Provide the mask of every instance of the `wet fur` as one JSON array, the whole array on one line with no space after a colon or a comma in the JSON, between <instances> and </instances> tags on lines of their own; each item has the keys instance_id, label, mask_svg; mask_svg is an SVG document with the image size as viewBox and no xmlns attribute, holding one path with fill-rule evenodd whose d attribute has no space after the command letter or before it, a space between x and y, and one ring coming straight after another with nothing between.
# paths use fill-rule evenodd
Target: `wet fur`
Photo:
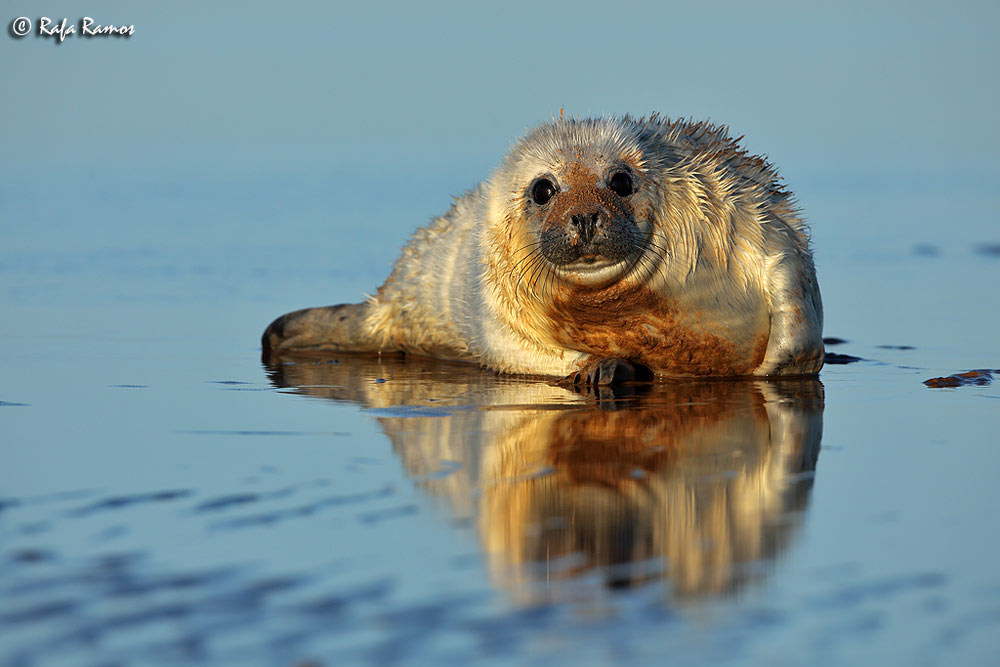
<instances>
[{"instance_id":1,"label":"wet fur","mask_svg":"<svg viewBox=\"0 0 1000 667\"><path fill-rule=\"evenodd\" d=\"M415 233L386 282L367 303L297 311L276 320L263 335L265 355L295 348L366 352L395 351L478 363L504 373L566 377L605 358L621 358L665 376L708 375L720 376L817 373L822 364L822 308L805 226L775 170L761 158L747 154L722 126L654 118L558 120L535 129L516 144L490 179L459 198L448 213ZM557 231L580 206L597 206L614 218L616 254L628 256L599 281L546 260L540 248L542 229ZM533 202L529 192L533 180L548 174L562 189L545 207ZM636 181L635 193L622 198L608 191L606 178L616 169L627 169Z\"/></svg>"}]
</instances>

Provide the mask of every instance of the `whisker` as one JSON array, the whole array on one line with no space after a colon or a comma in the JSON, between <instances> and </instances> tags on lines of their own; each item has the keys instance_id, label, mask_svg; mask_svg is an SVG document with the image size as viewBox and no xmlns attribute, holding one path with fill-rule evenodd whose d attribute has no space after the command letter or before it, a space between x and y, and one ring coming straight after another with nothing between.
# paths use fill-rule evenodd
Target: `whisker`
<instances>
[{"instance_id":1,"label":"whisker","mask_svg":"<svg viewBox=\"0 0 1000 667\"><path fill-rule=\"evenodd\" d=\"M516 269L525 261L530 258L542 254L538 250L538 248L535 248L524 257L517 261L512 267L512 269ZM540 241L539 244L535 244L540 246Z\"/></svg>"},{"instance_id":2,"label":"whisker","mask_svg":"<svg viewBox=\"0 0 1000 667\"><path fill-rule=\"evenodd\" d=\"M533 253L531 260L526 264L516 282L515 287L515 296L521 288L522 284L526 285L525 295L531 297L526 288L528 287L534 288L534 282L538 272L545 268L546 262L544 256L540 253ZM527 283L524 282L527 277Z\"/></svg>"},{"instance_id":3,"label":"whisker","mask_svg":"<svg viewBox=\"0 0 1000 667\"><path fill-rule=\"evenodd\" d=\"M547 260L539 263L536 267L532 281L533 297L536 301L541 302L547 291L547 285L553 274ZM539 280L541 283L541 287L539 290Z\"/></svg>"}]
</instances>

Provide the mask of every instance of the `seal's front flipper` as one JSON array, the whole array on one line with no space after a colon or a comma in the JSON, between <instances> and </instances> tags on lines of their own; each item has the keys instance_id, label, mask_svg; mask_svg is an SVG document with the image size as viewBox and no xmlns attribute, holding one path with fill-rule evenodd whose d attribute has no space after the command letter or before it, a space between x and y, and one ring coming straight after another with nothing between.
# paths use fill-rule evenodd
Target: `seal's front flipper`
<instances>
[{"instance_id":1,"label":"seal's front flipper","mask_svg":"<svg viewBox=\"0 0 1000 667\"><path fill-rule=\"evenodd\" d=\"M274 353L282 351L305 350L363 352L378 351L366 329L365 322L371 305L362 303L303 309L286 314L273 321L267 328L262 337L262 358L266 363Z\"/></svg>"},{"instance_id":2,"label":"seal's front flipper","mask_svg":"<svg viewBox=\"0 0 1000 667\"><path fill-rule=\"evenodd\" d=\"M611 386L633 381L650 379L651 373L645 368L623 359L611 357L593 360L578 371L565 378L560 384L571 386Z\"/></svg>"}]
</instances>

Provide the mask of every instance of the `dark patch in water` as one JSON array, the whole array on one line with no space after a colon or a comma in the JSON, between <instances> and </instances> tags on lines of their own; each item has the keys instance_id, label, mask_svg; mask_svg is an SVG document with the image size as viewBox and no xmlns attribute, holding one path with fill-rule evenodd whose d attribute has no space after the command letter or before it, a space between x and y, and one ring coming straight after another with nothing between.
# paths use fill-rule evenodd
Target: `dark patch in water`
<instances>
[{"instance_id":1,"label":"dark patch in water","mask_svg":"<svg viewBox=\"0 0 1000 667\"><path fill-rule=\"evenodd\" d=\"M17 499L11 498L5 499L0 497L0 513L12 508L17 507L21 502Z\"/></svg>"},{"instance_id":2,"label":"dark patch in water","mask_svg":"<svg viewBox=\"0 0 1000 667\"><path fill-rule=\"evenodd\" d=\"M975 246L975 251L979 254L995 258L1000 257L1000 243L980 243Z\"/></svg>"},{"instance_id":3,"label":"dark patch in water","mask_svg":"<svg viewBox=\"0 0 1000 667\"><path fill-rule=\"evenodd\" d=\"M193 495L193 490L169 490L165 491L119 496L103 499L68 512L69 516L78 517L86 516L103 511L117 510L139 504L165 502L181 499Z\"/></svg>"},{"instance_id":4,"label":"dark patch in water","mask_svg":"<svg viewBox=\"0 0 1000 667\"><path fill-rule=\"evenodd\" d=\"M27 407L31 405L29 404L21 403L4 401L0 400L0 407Z\"/></svg>"},{"instance_id":5,"label":"dark patch in water","mask_svg":"<svg viewBox=\"0 0 1000 667\"><path fill-rule=\"evenodd\" d=\"M822 339L824 345L830 345L828 346L839 345L844 344L849 342L848 340L837 337L826 337Z\"/></svg>"},{"instance_id":6,"label":"dark patch in water","mask_svg":"<svg viewBox=\"0 0 1000 667\"><path fill-rule=\"evenodd\" d=\"M482 596L475 595L453 596L430 603L413 604L402 608L378 614L376 618L380 624L393 629L393 634L387 641L383 642L366 652L365 658L368 664L385 665L407 662L416 647L425 642L427 637L432 636L444 628L471 620L469 610L482 601ZM490 624L489 630L495 629L495 624ZM518 624L522 632L526 625Z\"/></svg>"},{"instance_id":7,"label":"dark patch in water","mask_svg":"<svg viewBox=\"0 0 1000 667\"><path fill-rule=\"evenodd\" d=\"M941 255L941 251L939 247L933 244L921 243L913 246L912 252L916 255L926 257L937 257Z\"/></svg>"},{"instance_id":8,"label":"dark patch in water","mask_svg":"<svg viewBox=\"0 0 1000 667\"><path fill-rule=\"evenodd\" d=\"M10 554L9 558L12 562L25 564L38 563L52 560L55 556L52 552L44 549L36 548L22 548Z\"/></svg>"},{"instance_id":9,"label":"dark patch in water","mask_svg":"<svg viewBox=\"0 0 1000 667\"><path fill-rule=\"evenodd\" d=\"M879 345L875 347L880 349L895 350L912 350L917 349L913 346L907 345Z\"/></svg>"},{"instance_id":10,"label":"dark patch in water","mask_svg":"<svg viewBox=\"0 0 1000 667\"><path fill-rule=\"evenodd\" d=\"M287 497L295 492L295 487L288 487L274 491L255 493L251 492L226 495L208 499L198 504L193 510L197 513L207 513L220 511L256 502L280 499Z\"/></svg>"},{"instance_id":11,"label":"dark patch in water","mask_svg":"<svg viewBox=\"0 0 1000 667\"><path fill-rule=\"evenodd\" d=\"M944 574L932 572L890 577L876 581L842 587L829 594L809 601L811 607L823 609L844 609L875 601L880 601L902 593L940 588L948 582Z\"/></svg>"},{"instance_id":12,"label":"dark patch in water","mask_svg":"<svg viewBox=\"0 0 1000 667\"><path fill-rule=\"evenodd\" d=\"M324 617L341 615L348 611L359 602L374 602L382 600L394 589L394 581L389 578L383 578L361 586L353 590L340 593L325 595L301 604L298 609L305 613Z\"/></svg>"},{"instance_id":13,"label":"dark patch in water","mask_svg":"<svg viewBox=\"0 0 1000 667\"><path fill-rule=\"evenodd\" d=\"M204 604L209 607L234 608L250 608L259 607L266 598L276 593L285 592L299 587L308 582L308 577L300 576L274 576L251 581L237 591L207 600Z\"/></svg>"},{"instance_id":14,"label":"dark patch in water","mask_svg":"<svg viewBox=\"0 0 1000 667\"><path fill-rule=\"evenodd\" d=\"M211 381L209 382L215 384L230 385L246 385L253 384L250 382L239 381L229 380L222 381Z\"/></svg>"},{"instance_id":15,"label":"dark patch in water","mask_svg":"<svg viewBox=\"0 0 1000 667\"><path fill-rule=\"evenodd\" d=\"M249 576L242 567L158 572L150 572L148 559L131 552L91 559L82 565L54 570L49 576L29 575L21 563L10 564L19 580L0 589L4 604L0 610L0 627L11 630L0 653L0 662L13 665L60 664L75 654L84 656L83 664L299 664L293 660L300 644L334 630L350 628L360 604L381 602L393 591L393 581L388 578L325 592L323 598L285 605L279 596L316 583L312 575ZM216 648L212 642L254 626L263 630L262 642L248 653ZM297 630L267 633L267 622L288 611L316 619ZM169 639L149 638L126 642L127 646L104 648L124 638L143 637L146 630L165 626L174 628ZM103 662L85 659L98 644L105 651ZM260 650L273 652L261 663Z\"/></svg>"},{"instance_id":16,"label":"dark patch in water","mask_svg":"<svg viewBox=\"0 0 1000 667\"><path fill-rule=\"evenodd\" d=\"M1000 373L1000 370L981 369L979 370L972 370L967 372L954 374L950 376L933 378L923 381L925 385L932 388L951 388L963 386L983 386L991 384L993 377L993 373Z\"/></svg>"},{"instance_id":17,"label":"dark patch in water","mask_svg":"<svg viewBox=\"0 0 1000 667\"><path fill-rule=\"evenodd\" d=\"M0 497L0 512L20 506L47 504L78 500L98 495L98 491L88 490L75 490L73 491L65 491L26 497L22 498L4 498Z\"/></svg>"},{"instance_id":18,"label":"dark patch in water","mask_svg":"<svg viewBox=\"0 0 1000 667\"><path fill-rule=\"evenodd\" d=\"M390 519L414 515L418 512L417 506L411 504L372 512L364 513L358 516L361 522L367 524L375 524Z\"/></svg>"},{"instance_id":19,"label":"dark patch in water","mask_svg":"<svg viewBox=\"0 0 1000 667\"><path fill-rule=\"evenodd\" d=\"M154 622L168 620L179 620L191 615L193 611L188 604L180 603L161 603L141 610L124 612L110 615L102 618L100 631L105 632L111 630L126 629Z\"/></svg>"},{"instance_id":20,"label":"dark patch in water","mask_svg":"<svg viewBox=\"0 0 1000 667\"><path fill-rule=\"evenodd\" d=\"M47 620L53 617L65 615L71 613L77 609L79 603L71 600L49 601L17 610L0 612L0 625L11 625L37 622Z\"/></svg>"},{"instance_id":21,"label":"dark patch in water","mask_svg":"<svg viewBox=\"0 0 1000 667\"><path fill-rule=\"evenodd\" d=\"M166 591L174 591L205 587L218 582L233 575L234 570L230 568L220 568L213 570L159 574L145 574L141 576L118 576L107 582L109 595L117 597L130 597L146 595Z\"/></svg>"},{"instance_id":22,"label":"dark patch in water","mask_svg":"<svg viewBox=\"0 0 1000 667\"><path fill-rule=\"evenodd\" d=\"M228 508L234 506L255 502L260 499L261 494L251 493L245 494L237 494L229 496L225 496L200 503L195 509L196 512L210 512Z\"/></svg>"},{"instance_id":23,"label":"dark patch in water","mask_svg":"<svg viewBox=\"0 0 1000 667\"><path fill-rule=\"evenodd\" d=\"M492 618L488 619L476 618L463 619L462 625L477 638L478 643L487 655L516 655L516 649L527 627L543 633L558 620L558 609L554 606L536 606L519 609L500 619ZM663 613L663 606L652 606L645 610L648 618L654 618ZM662 619L656 619L657 623Z\"/></svg>"},{"instance_id":24,"label":"dark patch in water","mask_svg":"<svg viewBox=\"0 0 1000 667\"><path fill-rule=\"evenodd\" d=\"M862 358L850 355L826 352L824 359L824 365L840 365L853 363L864 360Z\"/></svg>"},{"instance_id":25,"label":"dark patch in water","mask_svg":"<svg viewBox=\"0 0 1000 667\"><path fill-rule=\"evenodd\" d=\"M289 519L307 517L327 508L359 503L363 503L393 496L396 492L391 485L378 490L343 496L331 496L301 506L221 521L213 525L213 528L226 529L268 525Z\"/></svg>"}]
</instances>

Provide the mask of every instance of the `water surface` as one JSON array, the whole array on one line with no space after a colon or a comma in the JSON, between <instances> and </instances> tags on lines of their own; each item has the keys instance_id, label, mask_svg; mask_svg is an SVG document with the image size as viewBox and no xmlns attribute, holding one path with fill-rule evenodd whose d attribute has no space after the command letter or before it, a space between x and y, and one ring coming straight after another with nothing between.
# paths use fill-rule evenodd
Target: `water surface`
<instances>
[{"instance_id":1,"label":"water surface","mask_svg":"<svg viewBox=\"0 0 1000 667\"><path fill-rule=\"evenodd\" d=\"M136 24L136 35L123 41L1 40L0 243L0 665L465 664L481 658L511 664L999 664L1000 603L996 519L1000 388L997 383L931 390L922 381L978 368L998 368L998 153L996 4L969 2L938 9L891 3L853 7L630 5L642 21L608 6L399 7L389 3L361 10L316 3L292 17L249 2L230 10L101 4L86 8L100 21ZM777 162L810 221L825 309L829 351L862 360L827 366L814 381L669 382L633 392L589 395L460 366L411 360L319 358L260 364L259 335L271 318L295 308L360 300L383 280L408 235L486 175L516 135L564 107L570 115L662 112L729 123L750 149ZM43 11L76 19L77 5L57 2Z\"/></svg>"}]
</instances>

